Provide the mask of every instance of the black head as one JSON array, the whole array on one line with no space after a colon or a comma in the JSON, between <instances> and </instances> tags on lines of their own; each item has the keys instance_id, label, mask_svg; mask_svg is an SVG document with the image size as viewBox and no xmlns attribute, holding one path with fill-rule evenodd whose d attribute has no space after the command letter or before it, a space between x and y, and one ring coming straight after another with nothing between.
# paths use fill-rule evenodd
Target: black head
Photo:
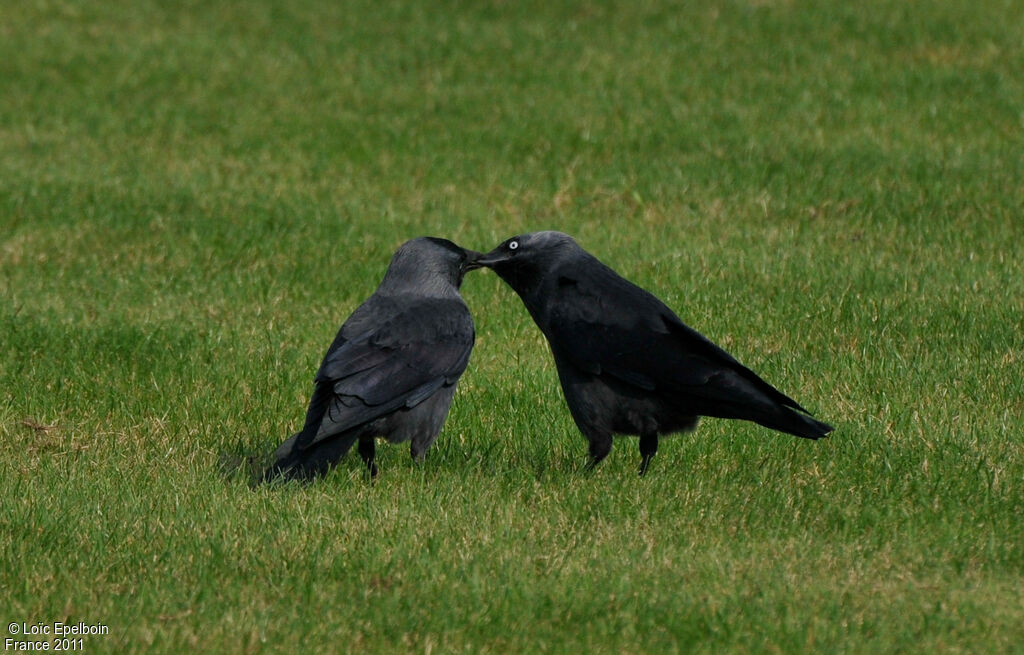
<instances>
[{"instance_id":1,"label":"black head","mask_svg":"<svg viewBox=\"0 0 1024 655\"><path fill-rule=\"evenodd\" d=\"M488 267L496 273L521 295L537 287L558 262L567 256L581 250L574 240L569 235L555 231L543 231L523 234L506 240L493 250L477 258L474 263L477 267L481 266Z\"/></svg>"},{"instance_id":2,"label":"black head","mask_svg":"<svg viewBox=\"0 0 1024 655\"><path fill-rule=\"evenodd\" d=\"M458 289L466 272L477 267L472 264L481 257L481 253L463 248L447 239L432 237L420 237L406 242L395 252L384 281L399 284L418 284L432 287L439 284L453 286Z\"/></svg>"}]
</instances>

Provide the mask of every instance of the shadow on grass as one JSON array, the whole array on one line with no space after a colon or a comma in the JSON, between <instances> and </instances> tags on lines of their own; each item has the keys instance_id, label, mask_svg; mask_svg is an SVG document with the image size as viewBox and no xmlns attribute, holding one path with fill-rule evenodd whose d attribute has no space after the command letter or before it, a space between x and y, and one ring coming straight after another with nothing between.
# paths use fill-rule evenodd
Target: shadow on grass
<instances>
[{"instance_id":1,"label":"shadow on grass","mask_svg":"<svg viewBox=\"0 0 1024 655\"><path fill-rule=\"evenodd\" d=\"M428 453L424 461L416 462L410 459L401 444L387 444L377 453L381 476L403 476L418 472L430 476L455 475L464 480L483 478L515 480L518 485L530 480L537 482L572 479L591 479L607 468L616 468L615 457L592 469L584 452L568 443L518 444L500 439L489 439L470 444L440 443ZM251 443L239 443L223 448L219 453L216 466L218 474L227 482L243 481L252 489L266 484L275 485L288 484L285 480L266 480L264 474L273 462L273 452L255 452ZM334 473L363 472L364 464L350 453L330 466L330 472L301 482L306 485L322 483ZM368 484L373 481L367 476Z\"/></svg>"},{"instance_id":2,"label":"shadow on grass","mask_svg":"<svg viewBox=\"0 0 1024 655\"><path fill-rule=\"evenodd\" d=\"M266 453L256 454L241 452L222 451L218 456L217 465L217 471L222 478L228 481L244 480L251 489L260 485L264 480L264 473L272 462L272 453Z\"/></svg>"}]
</instances>

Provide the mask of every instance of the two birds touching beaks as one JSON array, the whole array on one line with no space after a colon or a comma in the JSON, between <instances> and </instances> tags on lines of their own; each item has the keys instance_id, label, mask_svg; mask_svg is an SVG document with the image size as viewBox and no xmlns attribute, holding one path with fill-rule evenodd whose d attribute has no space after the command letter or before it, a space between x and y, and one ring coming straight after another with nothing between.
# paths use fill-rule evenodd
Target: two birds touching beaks
<instances>
[{"instance_id":1,"label":"two birds touching beaks","mask_svg":"<svg viewBox=\"0 0 1024 655\"><path fill-rule=\"evenodd\" d=\"M262 479L311 479L326 472L355 445L372 477L376 475L375 452L377 437L393 443L410 442L412 458L422 459L441 431L459 379L468 364L475 337L473 320L459 290L466 271L489 267L517 293L549 344L569 411L589 444L589 466L593 467L611 452L613 435L639 435L640 474L646 473L662 435L695 429L700 416L745 420L810 440L826 436L834 428L811 417L805 409L692 328L652 294L624 279L562 232L544 231L512 237L487 254L467 250L445 239L422 237L405 242L395 253L379 287L343 324L320 365L303 428L280 445Z\"/></svg>"}]
</instances>

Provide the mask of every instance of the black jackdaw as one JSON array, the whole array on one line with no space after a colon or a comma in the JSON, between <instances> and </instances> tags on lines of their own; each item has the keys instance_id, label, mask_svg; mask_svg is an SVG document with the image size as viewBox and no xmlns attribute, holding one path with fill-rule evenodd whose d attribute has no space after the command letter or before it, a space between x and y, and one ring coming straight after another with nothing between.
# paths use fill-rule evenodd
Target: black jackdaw
<instances>
[{"instance_id":1,"label":"black jackdaw","mask_svg":"<svg viewBox=\"0 0 1024 655\"><path fill-rule=\"evenodd\" d=\"M695 429L700 415L753 421L766 427L810 439L825 437L833 428L810 417L806 410L696 331L684 324L669 308L649 292L629 282L578 245L569 235L547 230L513 237L477 260L477 264L493 269L519 296L548 341L571 415L589 443L590 467L601 461L611 450L613 434L639 435L642 475L657 450L659 435Z\"/></svg>"},{"instance_id":2,"label":"black jackdaw","mask_svg":"<svg viewBox=\"0 0 1024 655\"><path fill-rule=\"evenodd\" d=\"M285 441L274 454L275 460L263 478L309 479L325 473L358 441L358 450L371 475L376 475L375 438L379 436L393 443L411 441L412 458L419 460L436 440L449 410L459 377L467 367L475 337L473 320L458 290L465 274L480 253L468 251L445 239L425 237L407 241L396 251L377 290L342 324L315 377L315 386L303 429Z\"/></svg>"}]
</instances>

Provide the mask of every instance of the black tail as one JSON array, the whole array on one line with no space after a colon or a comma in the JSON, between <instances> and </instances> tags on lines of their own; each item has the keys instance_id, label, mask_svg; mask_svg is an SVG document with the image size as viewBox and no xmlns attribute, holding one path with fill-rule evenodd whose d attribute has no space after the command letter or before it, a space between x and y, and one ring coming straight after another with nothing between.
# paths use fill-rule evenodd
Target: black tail
<instances>
[{"instance_id":1,"label":"black tail","mask_svg":"<svg viewBox=\"0 0 1024 655\"><path fill-rule=\"evenodd\" d=\"M284 442L274 454L274 461L263 473L262 482L297 480L310 481L327 473L351 448L357 439L355 435L342 434L318 443L307 449L295 448L295 442L301 433L297 433Z\"/></svg>"},{"instance_id":2,"label":"black tail","mask_svg":"<svg viewBox=\"0 0 1024 655\"><path fill-rule=\"evenodd\" d=\"M834 430L833 426L817 420L806 414L791 409L787 407L781 407L779 412L769 417L755 419L756 422L766 427L804 438L816 440L825 437Z\"/></svg>"}]
</instances>

